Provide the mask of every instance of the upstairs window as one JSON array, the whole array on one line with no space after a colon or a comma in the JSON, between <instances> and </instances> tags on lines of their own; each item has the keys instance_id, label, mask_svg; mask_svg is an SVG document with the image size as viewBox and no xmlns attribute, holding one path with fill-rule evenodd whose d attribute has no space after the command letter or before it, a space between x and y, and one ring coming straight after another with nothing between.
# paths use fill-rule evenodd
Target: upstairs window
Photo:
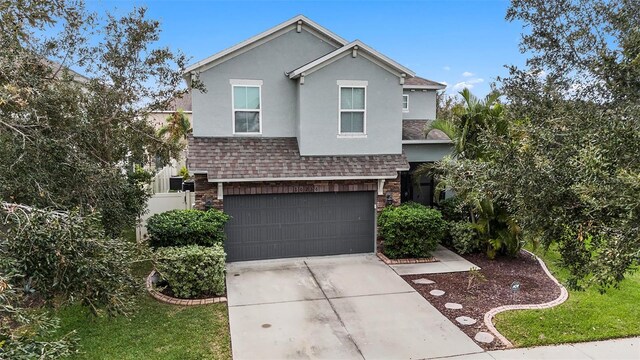
<instances>
[{"instance_id":1,"label":"upstairs window","mask_svg":"<svg viewBox=\"0 0 640 360\"><path fill-rule=\"evenodd\" d=\"M402 97L402 108L403 112L409 112L409 95L405 94L403 94Z\"/></svg>"},{"instance_id":2,"label":"upstairs window","mask_svg":"<svg viewBox=\"0 0 640 360\"><path fill-rule=\"evenodd\" d=\"M261 87L258 85L233 85L233 111L234 133L239 134L261 134Z\"/></svg>"},{"instance_id":3,"label":"upstairs window","mask_svg":"<svg viewBox=\"0 0 640 360\"><path fill-rule=\"evenodd\" d=\"M366 86L341 86L340 89L340 125L339 123L340 134L365 134L366 130Z\"/></svg>"}]
</instances>

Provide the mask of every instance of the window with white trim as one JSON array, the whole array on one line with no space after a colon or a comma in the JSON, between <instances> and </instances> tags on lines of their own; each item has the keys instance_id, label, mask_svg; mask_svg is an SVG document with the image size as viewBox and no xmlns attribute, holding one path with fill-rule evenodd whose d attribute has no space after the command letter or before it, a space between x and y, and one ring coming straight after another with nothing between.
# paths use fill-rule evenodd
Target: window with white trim
<instances>
[{"instance_id":1,"label":"window with white trim","mask_svg":"<svg viewBox=\"0 0 640 360\"><path fill-rule=\"evenodd\" d=\"M257 134L261 133L261 87L258 85L232 85L233 95L233 111L234 133L239 134Z\"/></svg>"},{"instance_id":2,"label":"window with white trim","mask_svg":"<svg viewBox=\"0 0 640 360\"><path fill-rule=\"evenodd\" d=\"M366 126L366 86L340 86L340 115L339 134L365 134Z\"/></svg>"},{"instance_id":3,"label":"window with white trim","mask_svg":"<svg viewBox=\"0 0 640 360\"><path fill-rule=\"evenodd\" d=\"M409 112L409 95L407 94L403 94L402 97L402 106L403 112Z\"/></svg>"}]
</instances>

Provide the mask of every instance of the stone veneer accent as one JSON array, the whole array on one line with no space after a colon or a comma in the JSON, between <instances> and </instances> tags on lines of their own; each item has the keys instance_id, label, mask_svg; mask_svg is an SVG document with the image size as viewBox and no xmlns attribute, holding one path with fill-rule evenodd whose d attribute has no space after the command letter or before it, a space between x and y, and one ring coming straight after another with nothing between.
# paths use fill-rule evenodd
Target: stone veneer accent
<instances>
[{"instance_id":1,"label":"stone veneer accent","mask_svg":"<svg viewBox=\"0 0 640 360\"><path fill-rule=\"evenodd\" d=\"M285 194L304 193L341 192L364 191L375 191L377 194L377 180L335 180L313 181L284 181L250 182L223 183L223 199L218 199L217 191L218 189L217 183L209 182L206 175L202 174L195 174L195 188L196 208L200 209L204 209L206 203L210 200L214 208L224 210L224 196L231 195ZM383 189L383 195L376 195L376 207L379 213L386 205L386 194L390 193L393 201L393 205L400 205L400 178L399 176L394 179L386 179Z\"/></svg>"}]
</instances>

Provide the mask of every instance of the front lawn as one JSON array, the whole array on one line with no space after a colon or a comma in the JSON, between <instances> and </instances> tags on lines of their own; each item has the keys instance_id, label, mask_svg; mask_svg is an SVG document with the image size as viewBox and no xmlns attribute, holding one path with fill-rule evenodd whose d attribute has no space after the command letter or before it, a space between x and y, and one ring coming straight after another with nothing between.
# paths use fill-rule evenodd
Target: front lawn
<instances>
[{"instance_id":1,"label":"front lawn","mask_svg":"<svg viewBox=\"0 0 640 360\"><path fill-rule=\"evenodd\" d=\"M78 359L231 359L230 343L226 303L191 307L181 307L163 304L145 295L140 300L138 312L130 318L119 317L115 318L92 318L86 310L78 306L70 306L59 311L57 315L61 318L61 333L66 333L75 329L80 340L80 349L83 353L73 358Z\"/></svg>"},{"instance_id":2,"label":"front lawn","mask_svg":"<svg viewBox=\"0 0 640 360\"><path fill-rule=\"evenodd\" d=\"M61 319L61 328L58 334L65 334L76 329L81 353L72 359L225 359L231 359L231 353L227 309L226 303L187 307L182 307L161 303L152 298L146 292L141 294L137 310L132 317L100 318L93 318L87 310L77 305L61 308L56 315ZM137 263L133 268L134 273L142 278L150 273L151 263Z\"/></svg>"},{"instance_id":3,"label":"front lawn","mask_svg":"<svg viewBox=\"0 0 640 360\"><path fill-rule=\"evenodd\" d=\"M600 294L596 288L591 288L585 291L569 291L569 298L565 303L553 308L542 310L509 311L497 315L495 321L497 329L509 339L514 345L523 347L573 342L578 342L608 339L612 338L636 336L640 335L640 305L640 271L630 275L620 285L620 289L611 289L604 294ZM562 282L567 278L567 271L556 265L559 255L557 251L551 250L545 254L540 250L536 255L541 256L554 275Z\"/></svg>"}]
</instances>

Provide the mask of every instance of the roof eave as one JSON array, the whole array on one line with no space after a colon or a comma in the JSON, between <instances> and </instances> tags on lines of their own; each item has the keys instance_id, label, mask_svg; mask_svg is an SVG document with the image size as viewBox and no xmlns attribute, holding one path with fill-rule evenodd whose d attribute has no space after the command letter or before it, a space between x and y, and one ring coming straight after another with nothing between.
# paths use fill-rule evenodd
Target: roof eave
<instances>
[{"instance_id":1,"label":"roof eave","mask_svg":"<svg viewBox=\"0 0 640 360\"><path fill-rule=\"evenodd\" d=\"M310 71L324 63L340 55L356 46L373 56L384 63L388 66L395 69L398 73L403 74L409 77L414 77L416 74L411 70L398 63L372 48L363 43L359 40L355 40L334 51L319 58L299 68L289 72L289 78L294 79L299 77L304 73Z\"/></svg>"},{"instance_id":2,"label":"roof eave","mask_svg":"<svg viewBox=\"0 0 640 360\"><path fill-rule=\"evenodd\" d=\"M223 57L231 54L264 38L300 21L308 25L325 36L333 40L337 43L344 46L348 41L330 31L304 16L305 15L298 15L267 30L235 45L210 56L187 67L184 73L185 77L190 73L204 66Z\"/></svg>"},{"instance_id":3,"label":"roof eave","mask_svg":"<svg viewBox=\"0 0 640 360\"><path fill-rule=\"evenodd\" d=\"M446 85L441 84L439 85L403 85L404 90L405 89L432 90L439 90L446 89Z\"/></svg>"}]
</instances>

